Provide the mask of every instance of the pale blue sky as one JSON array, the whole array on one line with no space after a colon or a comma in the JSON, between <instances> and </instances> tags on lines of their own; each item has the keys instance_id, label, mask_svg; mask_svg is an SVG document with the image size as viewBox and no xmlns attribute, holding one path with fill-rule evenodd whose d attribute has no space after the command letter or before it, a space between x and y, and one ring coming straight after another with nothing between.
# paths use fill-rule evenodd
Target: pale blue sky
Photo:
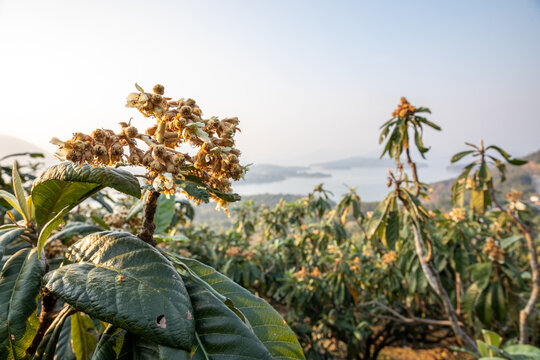
<instances>
[{"instance_id":1,"label":"pale blue sky","mask_svg":"<svg viewBox=\"0 0 540 360\"><path fill-rule=\"evenodd\" d=\"M413 104L428 106L434 111L431 119L443 127L443 133L426 132L426 141L436 156L446 156L463 148L463 141L478 142L481 137L520 155L540 148L540 2L530 0L496 1L240 1L45 1L0 0L0 132L25 138L51 151L55 148L46 142L53 136L67 139L74 130L88 132L98 127L117 128L117 123L135 116L140 129L149 121L123 106L125 97L132 89L135 81L148 90L157 82L164 84L168 95L196 98L206 115L239 116L243 132L237 138L246 162L265 162L296 164L378 153L378 126L388 119L400 96L406 95Z\"/></svg>"}]
</instances>

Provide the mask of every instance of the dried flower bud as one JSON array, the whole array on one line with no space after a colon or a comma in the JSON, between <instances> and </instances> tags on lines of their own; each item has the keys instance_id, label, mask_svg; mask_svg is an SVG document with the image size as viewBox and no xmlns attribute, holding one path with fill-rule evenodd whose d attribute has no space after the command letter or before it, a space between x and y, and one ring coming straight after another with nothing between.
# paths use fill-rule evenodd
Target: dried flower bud
<instances>
[{"instance_id":1,"label":"dried flower bud","mask_svg":"<svg viewBox=\"0 0 540 360\"><path fill-rule=\"evenodd\" d=\"M158 161L157 160L153 160L150 164L149 166L152 170L156 172L160 172L164 170L165 168L165 166Z\"/></svg>"},{"instance_id":2,"label":"dried flower bud","mask_svg":"<svg viewBox=\"0 0 540 360\"><path fill-rule=\"evenodd\" d=\"M82 152L78 150L74 149L72 149L67 152L66 157L67 160L77 163L81 161L82 159Z\"/></svg>"},{"instance_id":3,"label":"dried flower bud","mask_svg":"<svg viewBox=\"0 0 540 360\"><path fill-rule=\"evenodd\" d=\"M151 127L147 129L146 129L145 133L150 136L154 136L157 130L157 125L155 125Z\"/></svg>"},{"instance_id":4,"label":"dried flower bud","mask_svg":"<svg viewBox=\"0 0 540 360\"><path fill-rule=\"evenodd\" d=\"M106 133L103 129L97 129L92 132L92 136L95 141L103 143L106 141L107 134Z\"/></svg>"},{"instance_id":5,"label":"dried flower bud","mask_svg":"<svg viewBox=\"0 0 540 360\"><path fill-rule=\"evenodd\" d=\"M162 103L163 101L163 97L160 95L154 94L151 99L152 103L156 105L158 105Z\"/></svg>"},{"instance_id":6,"label":"dried flower bud","mask_svg":"<svg viewBox=\"0 0 540 360\"><path fill-rule=\"evenodd\" d=\"M153 88L153 91L155 94L162 95L164 94L164 86L160 84L156 84Z\"/></svg>"},{"instance_id":7,"label":"dried flower bud","mask_svg":"<svg viewBox=\"0 0 540 360\"><path fill-rule=\"evenodd\" d=\"M234 154L230 154L228 157L228 161L232 164L238 164L239 162L239 161L238 157Z\"/></svg>"},{"instance_id":8,"label":"dried flower bud","mask_svg":"<svg viewBox=\"0 0 540 360\"><path fill-rule=\"evenodd\" d=\"M188 105L184 106L180 109L180 113L183 117L187 117L187 116L191 115L193 110L191 106L186 106Z\"/></svg>"},{"instance_id":9,"label":"dried flower bud","mask_svg":"<svg viewBox=\"0 0 540 360\"><path fill-rule=\"evenodd\" d=\"M153 147L153 151L156 156L160 158L164 158L164 157L166 153L165 147L162 145L156 145Z\"/></svg>"},{"instance_id":10,"label":"dried flower bud","mask_svg":"<svg viewBox=\"0 0 540 360\"><path fill-rule=\"evenodd\" d=\"M129 126L125 128L124 129L124 134L128 137L132 138L137 136L138 134L138 129L133 126Z\"/></svg>"},{"instance_id":11,"label":"dried flower bud","mask_svg":"<svg viewBox=\"0 0 540 360\"><path fill-rule=\"evenodd\" d=\"M110 148L110 152L111 156L115 156L122 155L123 153L123 148L122 144L118 141L114 143L113 143Z\"/></svg>"},{"instance_id":12,"label":"dried flower bud","mask_svg":"<svg viewBox=\"0 0 540 360\"><path fill-rule=\"evenodd\" d=\"M185 158L183 154L175 154L173 157L172 161L175 166L182 166L184 164Z\"/></svg>"},{"instance_id":13,"label":"dried flower bud","mask_svg":"<svg viewBox=\"0 0 540 360\"><path fill-rule=\"evenodd\" d=\"M107 149L103 144L97 143L99 144L94 145L93 150L93 154L99 157L102 156L107 153Z\"/></svg>"}]
</instances>

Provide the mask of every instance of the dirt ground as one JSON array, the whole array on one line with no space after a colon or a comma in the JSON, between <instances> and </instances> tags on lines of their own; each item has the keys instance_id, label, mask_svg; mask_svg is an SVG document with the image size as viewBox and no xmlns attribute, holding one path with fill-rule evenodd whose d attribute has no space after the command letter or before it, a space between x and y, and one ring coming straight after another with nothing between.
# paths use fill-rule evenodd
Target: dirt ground
<instances>
[{"instance_id":1,"label":"dirt ground","mask_svg":"<svg viewBox=\"0 0 540 360\"><path fill-rule=\"evenodd\" d=\"M380 360L456 360L460 359L467 360L472 358L462 353L454 352L444 348L422 349L415 349L399 347L386 347L381 352L378 358Z\"/></svg>"}]
</instances>

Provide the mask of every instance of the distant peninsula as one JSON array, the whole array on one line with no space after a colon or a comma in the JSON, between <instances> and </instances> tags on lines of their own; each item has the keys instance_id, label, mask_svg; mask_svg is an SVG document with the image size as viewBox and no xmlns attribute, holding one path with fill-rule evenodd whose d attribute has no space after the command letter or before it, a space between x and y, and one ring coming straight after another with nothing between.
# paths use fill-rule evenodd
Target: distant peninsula
<instances>
[{"instance_id":1,"label":"distant peninsula","mask_svg":"<svg viewBox=\"0 0 540 360\"><path fill-rule=\"evenodd\" d=\"M258 164L250 167L250 169L245 176L245 180L247 183L256 184L269 183L282 181L292 177L307 178L324 178L331 177L331 174L319 172L312 172L308 167L292 166L283 166L268 164Z\"/></svg>"},{"instance_id":2,"label":"distant peninsula","mask_svg":"<svg viewBox=\"0 0 540 360\"><path fill-rule=\"evenodd\" d=\"M352 157L333 161L318 163L311 164L312 167L316 167L328 170L349 170L353 168L379 168L381 167L386 168L395 166L395 162L391 159L386 158L380 159L381 158L359 157ZM425 167L428 165L420 163L416 167Z\"/></svg>"}]
</instances>

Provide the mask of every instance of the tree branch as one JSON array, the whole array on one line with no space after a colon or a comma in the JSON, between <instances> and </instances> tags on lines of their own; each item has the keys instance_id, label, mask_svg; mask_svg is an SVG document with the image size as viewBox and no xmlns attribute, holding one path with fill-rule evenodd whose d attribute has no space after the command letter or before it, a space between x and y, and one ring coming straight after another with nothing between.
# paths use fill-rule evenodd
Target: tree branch
<instances>
[{"instance_id":1,"label":"tree branch","mask_svg":"<svg viewBox=\"0 0 540 360\"><path fill-rule=\"evenodd\" d=\"M141 230L137 236L144 241L151 245L155 247L156 243L153 236L156 226L154 222L154 218L157 207L157 203L160 193L156 191L150 191L148 194L145 206L143 224Z\"/></svg>"},{"instance_id":2,"label":"tree branch","mask_svg":"<svg viewBox=\"0 0 540 360\"><path fill-rule=\"evenodd\" d=\"M55 310L58 298L44 286L42 292L41 308L41 312L39 320L39 326L36 334L31 344L27 350L26 349L26 353L31 356L35 353L45 334L47 330L55 318L57 314Z\"/></svg>"}]
</instances>

